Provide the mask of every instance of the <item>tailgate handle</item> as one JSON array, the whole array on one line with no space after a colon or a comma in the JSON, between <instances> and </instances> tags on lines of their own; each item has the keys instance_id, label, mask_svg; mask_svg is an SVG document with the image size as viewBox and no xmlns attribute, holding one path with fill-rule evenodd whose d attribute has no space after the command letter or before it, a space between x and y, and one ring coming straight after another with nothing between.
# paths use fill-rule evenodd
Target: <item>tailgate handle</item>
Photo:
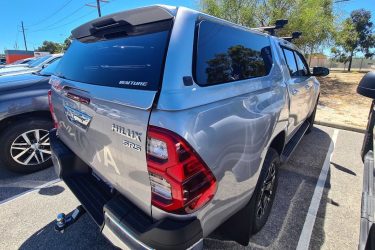
<instances>
[{"instance_id":1,"label":"tailgate handle","mask_svg":"<svg viewBox=\"0 0 375 250\"><path fill-rule=\"evenodd\" d=\"M89 105L90 103L90 98L89 98L75 94L71 93L72 92L67 92L66 95L66 97L75 101L79 102L83 104Z\"/></svg>"}]
</instances>

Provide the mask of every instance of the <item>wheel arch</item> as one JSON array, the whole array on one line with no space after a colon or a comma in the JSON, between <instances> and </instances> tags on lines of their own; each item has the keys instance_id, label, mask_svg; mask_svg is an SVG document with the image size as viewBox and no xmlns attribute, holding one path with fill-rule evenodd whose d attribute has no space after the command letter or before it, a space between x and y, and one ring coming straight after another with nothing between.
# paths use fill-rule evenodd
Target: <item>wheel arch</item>
<instances>
[{"instance_id":1,"label":"wheel arch","mask_svg":"<svg viewBox=\"0 0 375 250\"><path fill-rule=\"evenodd\" d=\"M282 153L285 145L286 137L286 133L285 131L281 131L280 133L275 136L270 144L269 148L272 148L276 150L280 157Z\"/></svg>"},{"instance_id":2,"label":"wheel arch","mask_svg":"<svg viewBox=\"0 0 375 250\"><path fill-rule=\"evenodd\" d=\"M23 113L15 115L9 116L0 121L0 131L3 131L4 129L5 128L11 124L18 121L21 121L28 118L46 118L51 119L51 123L52 122L52 118L50 112L48 111L30 111L32 112Z\"/></svg>"}]
</instances>

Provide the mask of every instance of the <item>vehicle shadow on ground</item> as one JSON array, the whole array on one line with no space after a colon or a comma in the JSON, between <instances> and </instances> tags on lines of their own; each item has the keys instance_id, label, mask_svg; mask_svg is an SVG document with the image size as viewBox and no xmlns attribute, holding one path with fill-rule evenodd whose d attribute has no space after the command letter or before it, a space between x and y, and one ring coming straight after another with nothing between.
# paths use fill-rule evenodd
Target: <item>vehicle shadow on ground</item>
<instances>
[{"instance_id":1,"label":"vehicle shadow on ground","mask_svg":"<svg viewBox=\"0 0 375 250\"><path fill-rule=\"evenodd\" d=\"M44 184L53 180L58 179L54 171L53 167L48 168L34 173L28 174L20 174L9 171L1 162L0 165L0 203L12 197L14 197L22 193Z\"/></svg>"},{"instance_id":2,"label":"vehicle shadow on ground","mask_svg":"<svg viewBox=\"0 0 375 250\"><path fill-rule=\"evenodd\" d=\"M115 249L104 237L100 232L99 227L96 225L88 214L84 214L76 223L72 225L62 233L56 232L54 229L55 222L53 221L35 233L24 242L19 248L24 250L29 249L60 249L64 250L69 249Z\"/></svg>"},{"instance_id":3,"label":"vehicle shadow on ground","mask_svg":"<svg viewBox=\"0 0 375 250\"><path fill-rule=\"evenodd\" d=\"M48 196L52 196L57 195L61 193L65 190L65 188L58 185L54 185L52 186L41 188L38 192L39 194Z\"/></svg>"},{"instance_id":4,"label":"vehicle shadow on ground","mask_svg":"<svg viewBox=\"0 0 375 250\"><path fill-rule=\"evenodd\" d=\"M224 241L221 235L215 232L205 240L204 245L205 249L265 249L296 249L315 188L318 179L331 143L331 137L325 132L315 127L310 134L305 136L287 163L281 166L277 193L269 219L263 229L258 233L250 238L250 242L248 246L244 247L232 241ZM323 227L315 227L315 231L319 237L321 242L324 242L324 236ZM324 219L324 214L326 203L321 201L320 214ZM328 190L323 193L322 201L327 201ZM328 174L326 183L329 183L330 174ZM320 246L313 247L319 248Z\"/></svg>"}]
</instances>

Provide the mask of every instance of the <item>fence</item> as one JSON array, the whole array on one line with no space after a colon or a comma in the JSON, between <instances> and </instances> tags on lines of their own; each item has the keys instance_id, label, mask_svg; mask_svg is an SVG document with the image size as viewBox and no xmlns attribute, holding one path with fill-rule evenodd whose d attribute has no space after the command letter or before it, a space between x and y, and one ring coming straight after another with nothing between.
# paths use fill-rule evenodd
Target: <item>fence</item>
<instances>
[{"instance_id":1,"label":"fence","mask_svg":"<svg viewBox=\"0 0 375 250\"><path fill-rule=\"evenodd\" d=\"M317 66L326 67L332 70L347 70L349 63L349 62L345 64L333 60L329 58L316 58L312 57L310 67L315 67ZM354 71L374 71L375 69L375 60L373 59L355 58L354 57L352 61L352 65L351 69Z\"/></svg>"}]
</instances>

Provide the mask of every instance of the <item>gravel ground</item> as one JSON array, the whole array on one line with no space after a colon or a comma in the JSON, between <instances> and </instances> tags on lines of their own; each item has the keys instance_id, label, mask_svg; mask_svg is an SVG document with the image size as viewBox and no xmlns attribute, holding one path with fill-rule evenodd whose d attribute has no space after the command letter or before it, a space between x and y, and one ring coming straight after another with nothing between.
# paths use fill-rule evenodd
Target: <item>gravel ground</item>
<instances>
[{"instance_id":1,"label":"gravel ground","mask_svg":"<svg viewBox=\"0 0 375 250\"><path fill-rule=\"evenodd\" d=\"M371 100L356 93L356 90L359 82L366 73L351 72L353 73L332 71L328 77L320 77L319 80L321 84L321 93L317 112L316 116L316 120L328 123L342 125L355 128L365 129L367 124L368 113L371 104Z\"/></svg>"}]
</instances>

